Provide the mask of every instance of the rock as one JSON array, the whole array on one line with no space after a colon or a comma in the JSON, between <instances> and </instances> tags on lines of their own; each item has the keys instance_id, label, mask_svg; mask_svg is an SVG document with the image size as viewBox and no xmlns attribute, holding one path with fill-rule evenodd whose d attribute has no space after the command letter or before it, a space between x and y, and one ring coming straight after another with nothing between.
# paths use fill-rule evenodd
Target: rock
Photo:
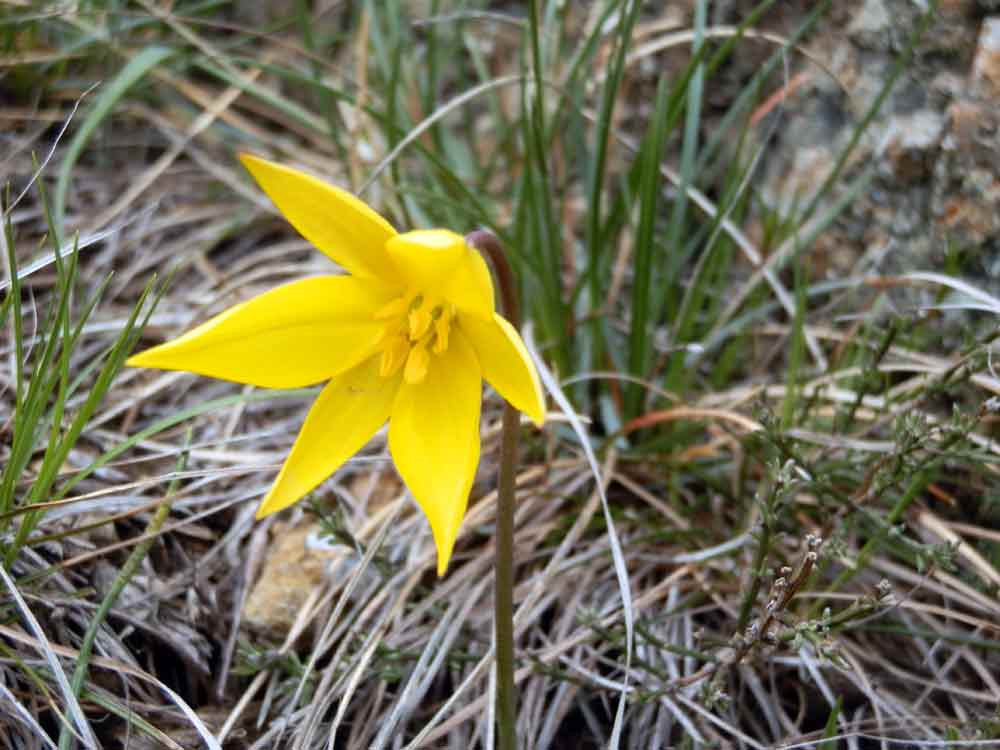
<instances>
[{"instance_id":1,"label":"rock","mask_svg":"<svg viewBox=\"0 0 1000 750\"><path fill-rule=\"evenodd\" d=\"M855 37L875 34L880 34L888 31L892 23L892 17L883 0L865 0L864 4L850 22L848 26L848 33Z\"/></svg>"},{"instance_id":2,"label":"rock","mask_svg":"<svg viewBox=\"0 0 1000 750\"><path fill-rule=\"evenodd\" d=\"M934 110L924 109L905 115L897 115L890 120L878 151L885 155L889 169L894 177L901 182L911 182L922 179L927 176L930 170L930 160L940 142L945 122L944 116Z\"/></svg>"},{"instance_id":3,"label":"rock","mask_svg":"<svg viewBox=\"0 0 1000 750\"><path fill-rule=\"evenodd\" d=\"M983 96L992 97L1000 96L1000 17L991 17L984 20L981 27L972 68L972 82L978 93Z\"/></svg>"},{"instance_id":4,"label":"rock","mask_svg":"<svg viewBox=\"0 0 1000 750\"><path fill-rule=\"evenodd\" d=\"M1000 108L994 103L972 98L960 98L951 103L947 111L947 132L941 143L941 154L935 169L934 199L931 206L936 226L941 236L958 246L988 248L1000 235L1000 180L996 168L996 155L1000 142Z\"/></svg>"},{"instance_id":5,"label":"rock","mask_svg":"<svg viewBox=\"0 0 1000 750\"><path fill-rule=\"evenodd\" d=\"M291 528L278 522L274 525L271 544L266 562L244 606L243 619L247 625L262 630L283 632L291 628L302 606L314 588L322 583L327 567L355 552L342 546L330 546L321 539L319 523L308 521Z\"/></svg>"},{"instance_id":6,"label":"rock","mask_svg":"<svg viewBox=\"0 0 1000 750\"><path fill-rule=\"evenodd\" d=\"M999 8L989 12L983 0L939 0L939 10L861 138L857 141L836 185L817 207L819 213L828 210L843 187L872 167L876 173L865 191L831 223L808 250L812 271L818 276L868 272L890 276L918 268L939 268L948 252L960 250L964 273L992 294L1000 294L1000 277L992 270L1000 267L1000 171L996 167L1000 146L1000 0L992 0ZM910 46L915 26L930 3L922 0L852 0L838 5L836 28L813 42L836 82L815 74L810 85L796 90L760 131L769 136L767 158L761 165L758 187L762 203L781 216L788 216L809 202L883 91L904 50ZM907 290L894 290L895 300L920 305L927 301Z\"/></svg>"},{"instance_id":7,"label":"rock","mask_svg":"<svg viewBox=\"0 0 1000 750\"><path fill-rule=\"evenodd\" d=\"M365 512L370 516L380 511L387 505L398 498L405 490L401 481L394 471L386 471L375 474L358 474L353 476L348 484L351 494L360 501L365 501Z\"/></svg>"},{"instance_id":8,"label":"rock","mask_svg":"<svg viewBox=\"0 0 1000 750\"><path fill-rule=\"evenodd\" d=\"M815 146L800 146L794 154L790 167L779 184L774 203L780 212L787 215L797 206L810 201L835 165L834 154L822 144Z\"/></svg>"},{"instance_id":9,"label":"rock","mask_svg":"<svg viewBox=\"0 0 1000 750\"><path fill-rule=\"evenodd\" d=\"M939 0L938 7L938 11L942 16L954 18L958 20L969 16L975 12L975 0Z\"/></svg>"},{"instance_id":10,"label":"rock","mask_svg":"<svg viewBox=\"0 0 1000 750\"><path fill-rule=\"evenodd\" d=\"M930 90L935 97L942 101L949 101L963 97L968 92L968 84L966 76L953 71L943 71L935 76L930 84Z\"/></svg>"},{"instance_id":11,"label":"rock","mask_svg":"<svg viewBox=\"0 0 1000 750\"><path fill-rule=\"evenodd\" d=\"M972 143L980 126L984 119L985 115L983 108L980 104L966 99L955 100L948 109L949 129L949 137L945 147L952 149L961 149L968 148Z\"/></svg>"},{"instance_id":12,"label":"rock","mask_svg":"<svg viewBox=\"0 0 1000 750\"><path fill-rule=\"evenodd\" d=\"M959 194L945 199L937 226L947 231L947 236L958 237L962 244L983 244L996 235L1000 229L994 210L978 196ZM996 195L997 189L992 194Z\"/></svg>"}]
</instances>

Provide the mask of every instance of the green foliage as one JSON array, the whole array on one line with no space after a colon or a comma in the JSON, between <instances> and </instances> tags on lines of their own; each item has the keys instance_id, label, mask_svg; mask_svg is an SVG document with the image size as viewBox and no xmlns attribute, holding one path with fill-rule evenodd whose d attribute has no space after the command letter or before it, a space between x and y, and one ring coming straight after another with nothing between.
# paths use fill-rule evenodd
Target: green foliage
<instances>
[{"instance_id":1,"label":"green foliage","mask_svg":"<svg viewBox=\"0 0 1000 750\"><path fill-rule=\"evenodd\" d=\"M352 20L366 23L370 41L363 81L334 75L324 61L354 41L333 27L309 23L306 3L252 35L217 37L197 20L210 17L215 3L177 2L170 13L126 14L118 3L102 6L103 15L80 13L58 17L45 29L67 50L97 52L116 60L116 73L89 98L60 171L55 200L56 228L62 229L73 167L95 130L141 89L143 96L188 109L175 81L188 71L241 90L249 100L343 161L354 188L366 193L381 187L388 212L402 225L486 226L496 231L510 249L542 351L560 374L613 370L638 380L624 389L600 379L573 389L579 407L598 416L609 434L654 405L644 382L661 383L681 399L699 393L708 381L719 387L720 370L696 366L721 349L724 364L738 361L744 331L768 296L744 298L742 310L722 304L736 245L728 222L741 217L753 192L748 188L757 159L745 127L766 86L774 86L785 62L830 5L819 2L784 43L770 41L770 56L705 136L705 93L745 43L744 35L771 12L775 0L760 1L730 35L706 37L707 3L697 3L687 64L640 84L655 92L652 111L639 125L621 125L627 89L621 84L643 61L634 55L633 33L644 6L639 0L606 0L580 35L566 33L571 9L557 3L530 2L524 17L505 21L521 35L519 74L493 74L475 39L483 30L475 9L441 13L414 25L402 0L369 2L356 6ZM849 204L842 199L799 235L835 182L840 169L800 212L783 219L797 254ZM254 47L265 34L297 29L303 65L291 64L289 55L259 60ZM362 148L389 155L366 174L359 166ZM259 133L240 133L231 150L260 148ZM662 159L673 147L680 151L676 173ZM142 36L143 51L131 55L128 41ZM855 144L877 111L875 107L855 132ZM739 324L717 337L721 326L739 314ZM273 84L247 74L251 67L264 71ZM365 115L345 119L350 106L358 106ZM515 90L521 111L510 112ZM702 197L711 193L721 197L713 204ZM581 184L582 196L567 186ZM598 69L595 89L590 73Z\"/></svg>"},{"instance_id":2,"label":"green foliage","mask_svg":"<svg viewBox=\"0 0 1000 750\"><path fill-rule=\"evenodd\" d=\"M84 327L98 304L109 282L108 278L79 303L74 303L78 290L79 257L76 242L66 248L52 242L51 257L57 279L54 293L43 310L36 310L38 326L30 335L23 325L26 318L13 227L8 215L4 223L9 283L2 308L11 328L15 367L15 406L11 421L10 454L0 474L0 536L7 537L13 523L17 522L12 541L4 543L3 564L9 568L44 514L44 506L63 494L53 491L59 474L68 456L84 434L88 424L130 352L152 309L153 282L146 288L112 344L103 354L78 371L74 353ZM58 236L43 191L40 199L50 220L50 237ZM37 468L29 469L29 462L38 461ZM78 393L86 385L86 394Z\"/></svg>"}]
</instances>

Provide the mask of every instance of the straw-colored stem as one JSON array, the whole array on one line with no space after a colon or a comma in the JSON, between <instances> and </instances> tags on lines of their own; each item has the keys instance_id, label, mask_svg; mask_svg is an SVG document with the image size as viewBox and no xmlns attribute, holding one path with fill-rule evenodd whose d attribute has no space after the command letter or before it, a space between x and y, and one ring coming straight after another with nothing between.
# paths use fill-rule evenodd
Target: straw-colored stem
<instances>
[{"instance_id":1,"label":"straw-colored stem","mask_svg":"<svg viewBox=\"0 0 1000 750\"><path fill-rule=\"evenodd\" d=\"M499 750L514 750L516 746L516 699L514 679L513 584L513 564L515 497L515 479L517 463L519 416L515 408L508 404L504 408L498 497L495 576L495 622L497 661L497 717Z\"/></svg>"},{"instance_id":2,"label":"straw-colored stem","mask_svg":"<svg viewBox=\"0 0 1000 750\"><path fill-rule=\"evenodd\" d=\"M498 495L495 568L495 618L497 685L496 717L498 750L515 750L517 746L516 729L516 697L514 675L513 584L514 572L514 520L516 504L515 489L518 455L519 414L508 402L503 413ZM516 329L520 326L520 315L513 275L499 240L490 232L479 230L467 236L467 242L486 254L491 260L501 294L505 316Z\"/></svg>"}]
</instances>

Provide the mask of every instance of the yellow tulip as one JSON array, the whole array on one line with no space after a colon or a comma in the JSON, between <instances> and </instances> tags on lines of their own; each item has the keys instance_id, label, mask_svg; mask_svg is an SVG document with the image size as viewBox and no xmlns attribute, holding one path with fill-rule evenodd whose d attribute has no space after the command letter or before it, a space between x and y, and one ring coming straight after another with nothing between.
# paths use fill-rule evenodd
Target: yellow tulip
<instances>
[{"instance_id":1,"label":"yellow tulip","mask_svg":"<svg viewBox=\"0 0 1000 750\"><path fill-rule=\"evenodd\" d=\"M351 194L300 171L245 154L240 159L285 217L305 238L350 273L307 278L284 285L231 308L180 337L129 358L130 366L188 371L235 382L271 388L294 388L325 382L275 482L257 510L258 519L292 505L329 477L388 421L388 443L396 468L430 523L438 554L438 575L446 570L466 509L479 458L482 378L512 405L541 426L545 413L539 377L518 332L495 311L493 284L485 260L462 236L444 229L420 230L399 234L384 218Z\"/></svg>"}]
</instances>

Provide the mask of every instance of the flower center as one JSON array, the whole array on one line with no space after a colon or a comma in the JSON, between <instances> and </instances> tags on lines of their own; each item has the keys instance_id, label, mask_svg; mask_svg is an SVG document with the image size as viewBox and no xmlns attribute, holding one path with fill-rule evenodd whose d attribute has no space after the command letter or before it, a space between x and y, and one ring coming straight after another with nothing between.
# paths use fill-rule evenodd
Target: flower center
<instances>
[{"instance_id":1,"label":"flower center","mask_svg":"<svg viewBox=\"0 0 1000 750\"><path fill-rule=\"evenodd\" d=\"M402 368L405 381L412 384L421 383L426 377L432 355L440 355L447 350L452 322L455 316L455 307L415 292L409 292L393 300L375 313L374 318L383 324L377 339L380 352L380 365L379 374L383 377L389 377Z\"/></svg>"}]
</instances>

